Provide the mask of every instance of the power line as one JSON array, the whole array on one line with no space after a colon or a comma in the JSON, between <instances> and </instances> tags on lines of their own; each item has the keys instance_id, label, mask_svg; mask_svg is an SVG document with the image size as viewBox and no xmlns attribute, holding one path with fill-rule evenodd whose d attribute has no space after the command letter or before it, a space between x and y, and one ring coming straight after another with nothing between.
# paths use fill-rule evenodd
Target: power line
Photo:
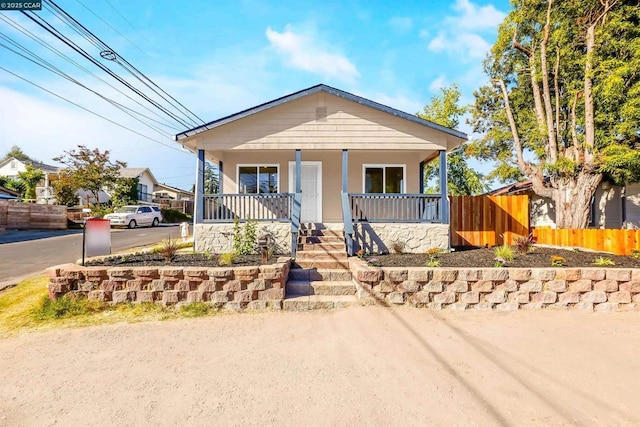
<instances>
[{"instance_id":1,"label":"power line","mask_svg":"<svg viewBox=\"0 0 640 427\"><path fill-rule=\"evenodd\" d=\"M127 18L120 13L118 9L114 7L112 3L108 0L106 0L107 4L126 22L130 25L132 29L133 29L147 41L147 43L152 44L142 33L142 32L135 27Z\"/></svg>"},{"instance_id":2,"label":"power line","mask_svg":"<svg viewBox=\"0 0 640 427\"><path fill-rule=\"evenodd\" d=\"M101 118L115 125L131 132L144 138L174 150L182 153L183 151L173 146L157 140L138 132L112 120L107 118L72 101L33 82L1 66L0 65L0 69L32 85L50 94L90 113L91 114Z\"/></svg>"},{"instance_id":3,"label":"power line","mask_svg":"<svg viewBox=\"0 0 640 427\"><path fill-rule=\"evenodd\" d=\"M163 118L156 112L116 87L102 78L81 65L60 51L44 41L38 36L28 30L13 20L2 15L0 15L0 20L2 20L12 27L33 40L37 43L54 53L71 64L102 82L152 114L161 119ZM178 130L180 129L164 121L160 121L144 115L144 114L137 112L136 113L158 124L174 130Z\"/></svg>"},{"instance_id":4,"label":"power line","mask_svg":"<svg viewBox=\"0 0 640 427\"><path fill-rule=\"evenodd\" d=\"M191 121L196 125L200 122L204 124L205 122L185 106L161 88L143 73L134 66L128 62L125 58L118 54L109 46L60 7L52 0L48 0L64 18L72 21L74 25L81 29L81 33L86 33L94 40L100 43L104 48L103 50L112 53L115 57L116 62L123 66L126 69L135 71L136 72L131 74L152 90L167 102L177 109L180 110L175 104L176 104L183 109L182 113ZM150 85L151 85L161 91L161 93L153 89ZM195 117L195 120L191 117Z\"/></svg>"}]
</instances>

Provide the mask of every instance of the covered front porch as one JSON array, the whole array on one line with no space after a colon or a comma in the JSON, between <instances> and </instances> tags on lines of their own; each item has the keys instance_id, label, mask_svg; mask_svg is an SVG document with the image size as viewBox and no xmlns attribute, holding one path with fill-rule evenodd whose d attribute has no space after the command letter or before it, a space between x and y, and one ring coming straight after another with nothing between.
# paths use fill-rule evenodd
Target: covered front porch
<instances>
[{"instance_id":1,"label":"covered front porch","mask_svg":"<svg viewBox=\"0 0 640 427\"><path fill-rule=\"evenodd\" d=\"M237 164L233 156L228 156L232 171L227 172L227 162L217 159L220 180L217 194L204 194L206 151L199 149L198 156L195 215L195 232L222 232L236 221L244 222L249 219L258 221L263 229L282 238L288 231L289 243L280 242L279 247L295 256L301 224L322 224L322 227L341 230L344 234L346 249L350 256L361 248L371 252L381 252L389 249L375 232L386 224L397 224L399 229L419 231L414 225L449 224L448 205L446 194L446 150L440 150L425 157L423 162L401 163L388 166L376 162L376 156L395 159L400 162L416 158L417 152L407 153L403 156L396 153L373 153L366 150L349 150L317 152L298 149L291 153L279 152L262 165ZM423 194L423 164L429 160L438 162L441 185L439 194ZM270 156L264 153L243 153L243 159L251 159L252 154L265 158ZM207 240L196 237L196 241ZM198 225L210 225L203 228Z\"/></svg>"}]
</instances>

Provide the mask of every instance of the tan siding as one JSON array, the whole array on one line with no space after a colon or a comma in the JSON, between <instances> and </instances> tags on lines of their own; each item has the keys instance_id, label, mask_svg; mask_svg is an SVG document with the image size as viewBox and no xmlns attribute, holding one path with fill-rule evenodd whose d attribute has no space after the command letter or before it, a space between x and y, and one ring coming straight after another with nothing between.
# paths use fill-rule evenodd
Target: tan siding
<instances>
[{"instance_id":1,"label":"tan siding","mask_svg":"<svg viewBox=\"0 0 640 427\"><path fill-rule=\"evenodd\" d=\"M447 148L447 136L443 133L378 110L355 103L329 94L319 93L284 104L204 132L198 136L198 148L208 150L232 150L281 149L383 149L406 150L429 150ZM316 120L316 108L324 105L327 109L327 117L323 120Z\"/></svg>"}]
</instances>

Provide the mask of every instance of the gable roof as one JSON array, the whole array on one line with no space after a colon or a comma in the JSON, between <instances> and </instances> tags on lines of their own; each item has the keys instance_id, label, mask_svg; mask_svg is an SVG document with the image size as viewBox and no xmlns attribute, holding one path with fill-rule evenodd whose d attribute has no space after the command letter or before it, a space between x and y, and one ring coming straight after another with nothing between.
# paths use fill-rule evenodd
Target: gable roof
<instances>
[{"instance_id":1,"label":"gable roof","mask_svg":"<svg viewBox=\"0 0 640 427\"><path fill-rule=\"evenodd\" d=\"M182 193L190 195L194 195L195 194L191 191L184 190L162 183L158 183L154 186L167 189L171 191ZM157 191L154 188L154 192Z\"/></svg>"},{"instance_id":2,"label":"gable roof","mask_svg":"<svg viewBox=\"0 0 640 427\"><path fill-rule=\"evenodd\" d=\"M19 162L25 165L31 165L35 168L40 169L46 172L51 173L55 173L59 172L61 168L56 166L49 165L41 162L29 160L23 161L14 157L9 157L0 163L0 168L4 166L14 160Z\"/></svg>"},{"instance_id":3,"label":"gable roof","mask_svg":"<svg viewBox=\"0 0 640 427\"><path fill-rule=\"evenodd\" d=\"M120 172L120 177L125 178L137 178L144 174L145 170L149 175L151 179L154 184L158 184L158 182L154 176L151 172L149 168L121 168L119 174Z\"/></svg>"},{"instance_id":4,"label":"gable roof","mask_svg":"<svg viewBox=\"0 0 640 427\"><path fill-rule=\"evenodd\" d=\"M0 186L0 195L4 195L13 196L10 198L19 197L20 195L20 193L16 191L12 190L2 186Z\"/></svg>"},{"instance_id":5,"label":"gable roof","mask_svg":"<svg viewBox=\"0 0 640 427\"><path fill-rule=\"evenodd\" d=\"M415 115L410 114L367 99L323 84L318 85L293 93L259 105L230 115L213 121L203 125L185 131L174 136L175 141L190 137L200 133L246 117L306 96L319 92L323 92L355 102L424 126L440 131L458 138L467 139L467 135L462 132L442 126L427 120L422 119Z\"/></svg>"}]
</instances>

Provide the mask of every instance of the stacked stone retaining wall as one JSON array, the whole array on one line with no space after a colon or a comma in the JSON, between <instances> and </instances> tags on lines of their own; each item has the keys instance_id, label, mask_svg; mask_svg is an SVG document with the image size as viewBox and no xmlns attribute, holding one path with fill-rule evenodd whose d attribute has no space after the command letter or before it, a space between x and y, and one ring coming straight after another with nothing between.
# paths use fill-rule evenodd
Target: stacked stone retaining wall
<instances>
[{"instance_id":1,"label":"stacked stone retaining wall","mask_svg":"<svg viewBox=\"0 0 640 427\"><path fill-rule=\"evenodd\" d=\"M431 268L422 267L402 268L382 268L369 266L361 259L351 258L350 263L359 299L366 302L394 305L408 305L438 309L514 310L551 308L584 310L591 311L640 310L640 269L604 268Z\"/></svg>"},{"instance_id":2,"label":"stacked stone retaining wall","mask_svg":"<svg viewBox=\"0 0 640 427\"><path fill-rule=\"evenodd\" d=\"M208 302L222 308L237 309L248 308L252 309L281 308L290 264L289 260L276 264L256 266L206 268L202 267L83 267L73 264L67 264L49 268L47 272L49 279L48 289L50 298L55 299L63 295L84 296L91 300L115 303L136 302L157 302L168 306L179 303Z\"/></svg>"}]
</instances>

